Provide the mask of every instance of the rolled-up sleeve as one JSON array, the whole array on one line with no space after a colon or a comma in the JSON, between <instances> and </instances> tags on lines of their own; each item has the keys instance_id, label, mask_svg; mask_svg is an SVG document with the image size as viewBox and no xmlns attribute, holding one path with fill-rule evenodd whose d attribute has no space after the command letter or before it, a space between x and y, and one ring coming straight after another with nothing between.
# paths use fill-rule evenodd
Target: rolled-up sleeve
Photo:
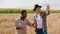
<instances>
[{"instance_id":1,"label":"rolled-up sleeve","mask_svg":"<svg viewBox=\"0 0 60 34\"><path fill-rule=\"evenodd\" d=\"M18 21L16 19L15 24L16 29L19 25L18 26Z\"/></svg>"},{"instance_id":2,"label":"rolled-up sleeve","mask_svg":"<svg viewBox=\"0 0 60 34\"><path fill-rule=\"evenodd\" d=\"M46 12L45 11L46 16L50 14L50 11Z\"/></svg>"},{"instance_id":3,"label":"rolled-up sleeve","mask_svg":"<svg viewBox=\"0 0 60 34\"><path fill-rule=\"evenodd\" d=\"M27 24L31 27L32 25L29 20L27 20Z\"/></svg>"}]
</instances>

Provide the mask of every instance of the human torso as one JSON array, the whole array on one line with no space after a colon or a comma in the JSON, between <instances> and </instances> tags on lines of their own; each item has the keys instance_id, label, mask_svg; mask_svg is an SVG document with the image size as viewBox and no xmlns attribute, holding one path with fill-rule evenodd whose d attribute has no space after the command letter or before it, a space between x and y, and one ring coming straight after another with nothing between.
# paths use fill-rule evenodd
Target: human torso
<instances>
[{"instance_id":1,"label":"human torso","mask_svg":"<svg viewBox=\"0 0 60 34\"><path fill-rule=\"evenodd\" d=\"M20 26L19 27L25 28L28 22L27 19L22 20L19 18L18 20L17 18L17 23L19 24L16 24Z\"/></svg>"},{"instance_id":2,"label":"human torso","mask_svg":"<svg viewBox=\"0 0 60 34\"><path fill-rule=\"evenodd\" d=\"M40 28L38 29L43 28L42 23L42 19L39 13L37 16L36 14L34 19L36 20L37 24L37 28Z\"/></svg>"}]
</instances>

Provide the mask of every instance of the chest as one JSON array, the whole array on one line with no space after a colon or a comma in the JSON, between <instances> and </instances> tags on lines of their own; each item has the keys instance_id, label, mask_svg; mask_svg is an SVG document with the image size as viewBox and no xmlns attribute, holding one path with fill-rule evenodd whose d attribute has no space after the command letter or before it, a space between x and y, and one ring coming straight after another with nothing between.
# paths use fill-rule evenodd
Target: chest
<instances>
[{"instance_id":1,"label":"chest","mask_svg":"<svg viewBox=\"0 0 60 34\"><path fill-rule=\"evenodd\" d=\"M27 21L26 20L22 21L24 20L20 20L17 22L21 25L25 25L23 26L27 25Z\"/></svg>"},{"instance_id":2,"label":"chest","mask_svg":"<svg viewBox=\"0 0 60 34\"><path fill-rule=\"evenodd\" d=\"M40 15L36 15L35 18L36 22L37 21L43 20L42 19Z\"/></svg>"}]
</instances>

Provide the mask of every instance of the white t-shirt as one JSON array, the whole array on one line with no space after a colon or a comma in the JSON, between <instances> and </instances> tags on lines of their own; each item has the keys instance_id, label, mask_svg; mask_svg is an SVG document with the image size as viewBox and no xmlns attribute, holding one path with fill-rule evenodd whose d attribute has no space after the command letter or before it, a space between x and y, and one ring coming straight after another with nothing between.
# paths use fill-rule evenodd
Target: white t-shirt
<instances>
[{"instance_id":1,"label":"white t-shirt","mask_svg":"<svg viewBox=\"0 0 60 34\"><path fill-rule=\"evenodd\" d=\"M37 28L40 28L38 29L43 28L42 25L42 19L39 13L38 15L36 15L34 19L36 20L37 24Z\"/></svg>"}]
</instances>

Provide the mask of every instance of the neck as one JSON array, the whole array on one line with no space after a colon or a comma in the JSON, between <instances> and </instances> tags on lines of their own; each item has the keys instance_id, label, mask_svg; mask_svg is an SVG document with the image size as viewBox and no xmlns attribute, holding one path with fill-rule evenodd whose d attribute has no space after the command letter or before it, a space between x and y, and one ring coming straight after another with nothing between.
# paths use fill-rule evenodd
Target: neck
<instances>
[{"instance_id":1,"label":"neck","mask_svg":"<svg viewBox=\"0 0 60 34\"><path fill-rule=\"evenodd\" d=\"M25 18L26 17L21 17L21 20L24 20Z\"/></svg>"}]
</instances>

